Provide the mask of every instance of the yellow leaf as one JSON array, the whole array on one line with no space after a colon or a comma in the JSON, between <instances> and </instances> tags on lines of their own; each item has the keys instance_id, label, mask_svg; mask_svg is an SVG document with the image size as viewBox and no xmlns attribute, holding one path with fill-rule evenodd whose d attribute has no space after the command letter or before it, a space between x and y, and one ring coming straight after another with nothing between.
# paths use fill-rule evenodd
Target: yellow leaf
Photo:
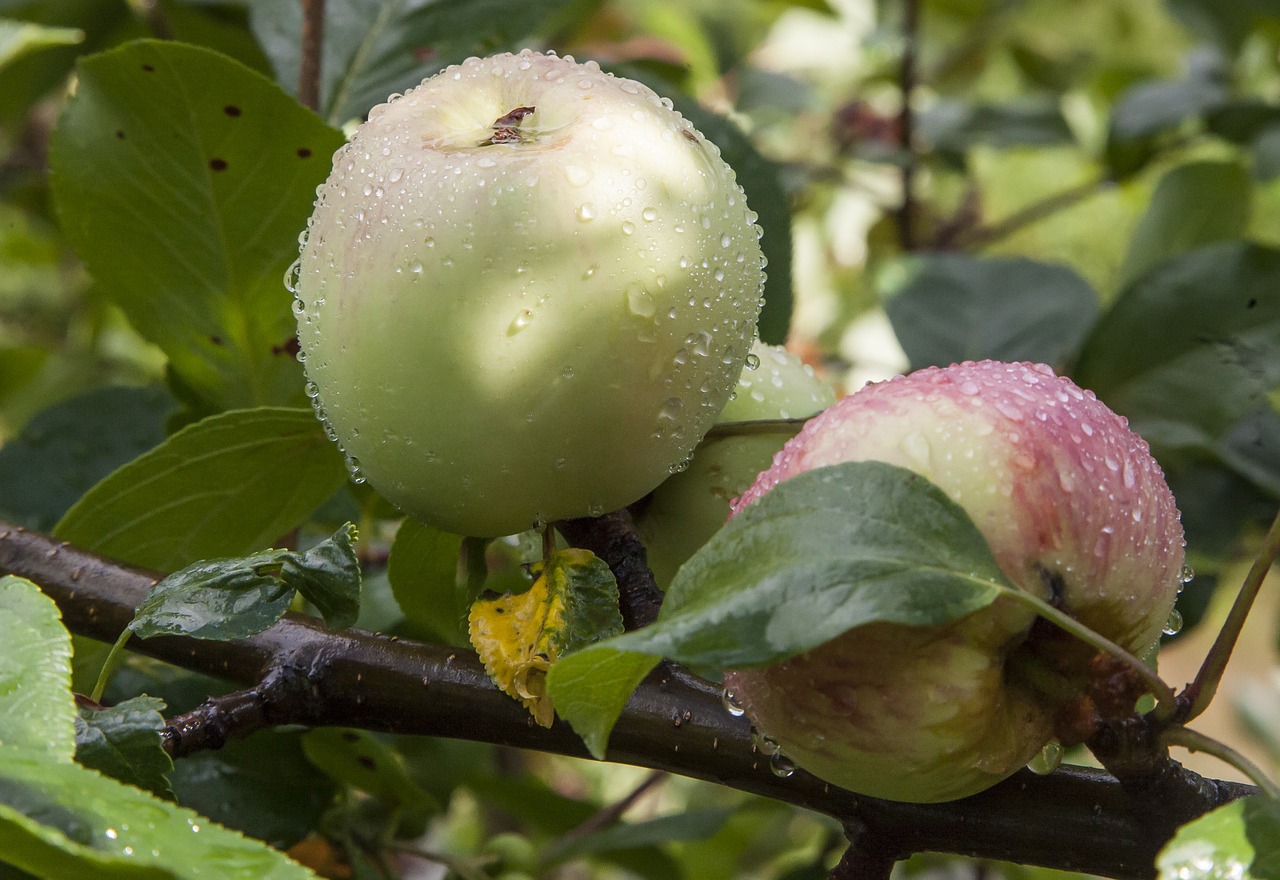
<instances>
[{"instance_id":1,"label":"yellow leaf","mask_svg":"<svg viewBox=\"0 0 1280 880\"><path fill-rule=\"evenodd\" d=\"M607 566L587 550L571 549L553 553L546 568L541 562L531 568L536 578L528 592L474 601L469 613L469 636L491 679L506 693L522 703L540 726L551 727L555 710L546 693L546 674L560 656L584 645L621 632L622 627L616 582Z\"/></svg>"}]
</instances>

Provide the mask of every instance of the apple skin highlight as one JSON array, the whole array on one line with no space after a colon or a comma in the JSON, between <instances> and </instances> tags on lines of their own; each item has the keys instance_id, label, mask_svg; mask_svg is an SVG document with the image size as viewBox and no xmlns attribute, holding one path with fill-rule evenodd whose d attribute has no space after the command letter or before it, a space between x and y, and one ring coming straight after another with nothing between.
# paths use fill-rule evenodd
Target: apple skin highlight
<instances>
[{"instance_id":1,"label":"apple skin highlight","mask_svg":"<svg viewBox=\"0 0 1280 880\"><path fill-rule=\"evenodd\" d=\"M735 514L784 480L806 470L849 461L878 460L912 469L930 480L967 511L1011 583L1045 598L1130 652L1142 654L1156 642L1176 599L1184 562L1184 536L1174 499L1146 443L1105 405L1044 365L986 362L927 369L864 388L811 420L733 507ZM945 626L917 628L878 623L857 628L811 651L766 668L730 671L725 682L757 726L802 768L854 791L888 799L918 802L947 801L986 789L1027 763L1051 739L1056 703L1018 672L1036 615L1006 599Z\"/></svg>"},{"instance_id":2,"label":"apple skin highlight","mask_svg":"<svg viewBox=\"0 0 1280 880\"><path fill-rule=\"evenodd\" d=\"M320 190L300 256L296 282L299 335L308 377L322 416L360 474L401 509L450 532L487 536L517 533L538 523L602 513L637 500L686 460L726 403L755 333L764 276L756 219L719 151L649 88L566 58L526 51L454 65L376 109L335 157L333 173Z\"/></svg>"}]
</instances>

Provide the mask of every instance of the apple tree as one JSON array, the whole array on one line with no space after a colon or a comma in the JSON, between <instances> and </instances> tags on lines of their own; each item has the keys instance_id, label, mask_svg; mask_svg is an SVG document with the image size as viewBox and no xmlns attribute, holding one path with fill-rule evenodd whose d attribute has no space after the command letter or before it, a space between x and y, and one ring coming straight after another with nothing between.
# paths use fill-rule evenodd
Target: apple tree
<instances>
[{"instance_id":1,"label":"apple tree","mask_svg":"<svg viewBox=\"0 0 1280 880\"><path fill-rule=\"evenodd\" d=\"M0 844L0 878L525 878L1277 877L1280 701L1264 590L1280 536L1280 13L1266 2L1085 0L1074 4L863 0L227 0L0 2Z\"/></svg>"}]
</instances>

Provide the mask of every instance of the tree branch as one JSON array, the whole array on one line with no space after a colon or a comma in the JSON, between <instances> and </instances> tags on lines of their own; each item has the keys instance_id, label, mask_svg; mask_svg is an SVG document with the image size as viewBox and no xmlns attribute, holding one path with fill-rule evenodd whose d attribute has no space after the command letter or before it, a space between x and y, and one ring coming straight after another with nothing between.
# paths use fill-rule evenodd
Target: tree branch
<instances>
[{"instance_id":1,"label":"tree branch","mask_svg":"<svg viewBox=\"0 0 1280 880\"><path fill-rule=\"evenodd\" d=\"M561 521L555 524L557 529L573 546L589 550L606 563L614 573L619 585L621 611L625 629L630 630L647 625L656 619L663 598L647 562L647 552L637 533L630 512L624 508L596 518L585 518Z\"/></svg>"},{"instance_id":2,"label":"tree branch","mask_svg":"<svg viewBox=\"0 0 1280 880\"><path fill-rule=\"evenodd\" d=\"M320 106L321 73L324 37L325 0L300 0L302 7L302 18L301 49L298 90L298 99L301 104L319 113Z\"/></svg>"},{"instance_id":3,"label":"tree branch","mask_svg":"<svg viewBox=\"0 0 1280 880\"><path fill-rule=\"evenodd\" d=\"M719 687L664 663L636 690L613 731L607 759L703 779L832 816L874 844L881 858L903 858L914 852L954 853L1124 878L1152 878L1154 857L1169 836L1170 816L1197 815L1234 798L1257 792L1250 786L1206 780L1182 770L1181 778L1203 782L1178 789L1177 802L1133 798L1105 772L1069 767L1044 777L1024 771L982 794L948 804L905 804L858 796L801 771L779 779L752 745L749 723L724 711ZM583 742L561 720L544 730L489 681L474 653L355 630L329 633L317 619L290 614L269 630L245 640L225 642L166 637L131 641L131 647L172 664L241 683L249 691L205 704L207 716L189 728L221 725L217 735L199 734L207 744L242 733L241 725L290 723L349 726L381 731L459 738L586 758ZM125 567L18 527L0 524L0 572L30 578L58 603L68 629L91 638L114 641L154 581L155 574Z\"/></svg>"},{"instance_id":4,"label":"tree branch","mask_svg":"<svg viewBox=\"0 0 1280 880\"><path fill-rule=\"evenodd\" d=\"M913 251L917 246L914 218L916 207L914 197L914 181L916 166L916 158L914 150L914 116L912 100L918 76L917 63L917 53L919 30L920 0L904 0L902 33L904 42L899 71L899 84L902 102L898 119L898 128L903 157L901 173L902 200L897 215L900 248L904 251Z\"/></svg>"}]
</instances>

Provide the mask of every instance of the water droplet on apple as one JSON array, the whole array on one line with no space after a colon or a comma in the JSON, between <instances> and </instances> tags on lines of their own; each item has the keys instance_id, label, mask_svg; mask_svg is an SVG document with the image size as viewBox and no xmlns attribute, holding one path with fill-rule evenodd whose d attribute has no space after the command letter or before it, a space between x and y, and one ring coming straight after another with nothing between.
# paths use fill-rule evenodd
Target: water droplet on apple
<instances>
[{"instance_id":1,"label":"water droplet on apple","mask_svg":"<svg viewBox=\"0 0 1280 880\"><path fill-rule=\"evenodd\" d=\"M1051 739L1027 765L1028 769L1039 775L1046 775L1055 771L1061 764L1064 754L1064 750L1061 744L1055 739Z\"/></svg>"},{"instance_id":2,"label":"water droplet on apple","mask_svg":"<svg viewBox=\"0 0 1280 880\"><path fill-rule=\"evenodd\" d=\"M754 353L749 353L745 360L745 367L747 370L754 371L760 367L760 357Z\"/></svg>"},{"instance_id":3,"label":"water droplet on apple","mask_svg":"<svg viewBox=\"0 0 1280 880\"><path fill-rule=\"evenodd\" d=\"M514 335L520 332L529 326L532 322L534 315L533 311L529 309L523 309L515 316L508 329L508 335Z\"/></svg>"},{"instance_id":4,"label":"water droplet on apple","mask_svg":"<svg viewBox=\"0 0 1280 880\"><path fill-rule=\"evenodd\" d=\"M1184 585L1189 583L1195 578L1195 570L1188 564L1184 564L1181 569L1179 575L1179 582Z\"/></svg>"},{"instance_id":5,"label":"water droplet on apple","mask_svg":"<svg viewBox=\"0 0 1280 880\"><path fill-rule=\"evenodd\" d=\"M352 455L347 455L344 460L349 477L352 482L358 485L362 484L366 481L366 477L362 469L359 459Z\"/></svg>"},{"instance_id":6,"label":"water droplet on apple","mask_svg":"<svg viewBox=\"0 0 1280 880\"><path fill-rule=\"evenodd\" d=\"M653 222L657 217L657 211L651 207L646 207L641 214L643 220L647 222Z\"/></svg>"},{"instance_id":7,"label":"water droplet on apple","mask_svg":"<svg viewBox=\"0 0 1280 880\"><path fill-rule=\"evenodd\" d=\"M622 232L626 235L632 235L635 230L635 225L629 221L624 221L622 224Z\"/></svg>"},{"instance_id":8,"label":"water droplet on apple","mask_svg":"<svg viewBox=\"0 0 1280 880\"><path fill-rule=\"evenodd\" d=\"M595 218L596 214L596 209L594 204L588 202L580 205L577 211L577 217L580 222L589 222Z\"/></svg>"},{"instance_id":9,"label":"water droplet on apple","mask_svg":"<svg viewBox=\"0 0 1280 880\"><path fill-rule=\"evenodd\" d=\"M301 269L301 258L294 261L288 268L284 276L284 287L291 293L296 293ZM301 314L301 312L295 305L295 314Z\"/></svg>"},{"instance_id":10,"label":"water droplet on apple","mask_svg":"<svg viewBox=\"0 0 1280 880\"><path fill-rule=\"evenodd\" d=\"M592 178L592 173L588 170L580 166L570 164L566 166L564 170L567 179L572 185L581 187L587 184Z\"/></svg>"},{"instance_id":11,"label":"water droplet on apple","mask_svg":"<svg viewBox=\"0 0 1280 880\"><path fill-rule=\"evenodd\" d=\"M1173 636L1177 634L1181 631L1184 622L1180 611L1175 607L1170 612L1162 631L1165 636Z\"/></svg>"},{"instance_id":12,"label":"water droplet on apple","mask_svg":"<svg viewBox=\"0 0 1280 880\"><path fill-rule=\"evenodd\" d=\"M651 318L656 312L656 302L654 298L641 284L633 282L627 286L626 291L628 307L632 314L644 318Z\"/></svg>"}]
</instances>

